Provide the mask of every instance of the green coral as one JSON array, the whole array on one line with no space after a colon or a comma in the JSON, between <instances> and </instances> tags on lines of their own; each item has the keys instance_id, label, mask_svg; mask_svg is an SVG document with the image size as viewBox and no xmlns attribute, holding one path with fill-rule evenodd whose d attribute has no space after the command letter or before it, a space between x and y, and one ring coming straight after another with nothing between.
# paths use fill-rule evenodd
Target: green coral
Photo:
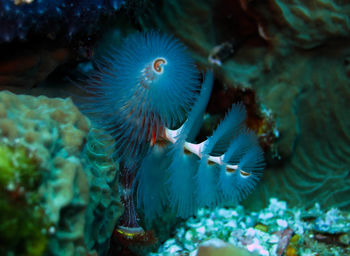
<instances>
[{"instance_id":1,"label":"green coral","mask_svg":"<svg viewBox=\"0 0 350 256\"><path fill-rule=\"evenodd\" d=\"M41 176L38 170L38 162L30 156L30 152L26 148L17 145L13 146L4 144L0 144L0 236L0 255L27 255L31 256L42 255L46 247L47 239L46 230L48 226L44 216L44 211L40 206L40 196L37 191L38 187L41 182Z\"/></svg>"}]
</instances>

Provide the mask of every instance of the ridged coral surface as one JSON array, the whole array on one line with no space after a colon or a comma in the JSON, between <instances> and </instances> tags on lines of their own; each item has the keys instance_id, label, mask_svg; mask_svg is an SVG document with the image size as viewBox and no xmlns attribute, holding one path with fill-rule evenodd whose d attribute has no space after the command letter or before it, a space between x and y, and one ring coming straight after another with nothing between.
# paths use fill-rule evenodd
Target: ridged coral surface
<instances>
[{"instance_id":1,"label":"ridged coral surface","mask_svg":"<svg viewBox=\"0 0 350 256\"><path fill-rule=\"evenodd\" d=\"M288 65L274 69L278 74L270 82L260 81L265 85L260 84L271 107L279 110L278 112L284 115L283 119L286 139L283 143L287 142L287 136L293 136L291 145L293 152L283 169L278 167L273 167L266 177L266 185L260 188L260 193L266 197L273 195L288 199L295 204L300 205L310 206L317 201L326 206L335 206L350 209L350 203L349 196L350 190L349 172L350 168L350 110L349 106L350 92L348 85L350 81L348 59L350 48L344 48L335 43L310 53L307 58L301 53L291 55L283 59L288 63L294 63L291 71ZM285 95L284 101L280 102L276 101L277 94Z\"/></svg>"},{"instance_id":2,"label":"ridged coral surface","mask_svg":"<svg viewBox=\"0 0 350 256\"><path fill-rule=\"evenodd\" d=\"M115 172L118 167L113 165L101 167L98 172L94 171L99 167L100 161L87 153L85 147L90 144L90 136L88 136L90 129L89 121L79 112L70 99L51 99L44 96L37 97L22 95L17 95L4 91L0 95L0 135L1 139L21 146L27 149L38 164L37 172L42 176L42 180L37 190L40 196L41 205L45 210L49 225L47 230L49 237L46 252L56 255L76 255L81 252L91 253L94 249L104 251L108 249L108 240L117 219L121 212L121 207L118 196L117 183L113 183ZM90 165L87 161L94 161L96 165ZM105 196L103 201L100 200L101 194ZM103 161L106 165L109 161ZM111 210L113 214L108 213Z\"/></svg>"},{"instance_id":3,"label":"ridged coral surface","mask_svg":"<svg viewBox=\"0 0 350 256\"><path fill-rule=\"evenodd\" d=\"M350 4L348 1L336 0L315 0L311 1L293 0L276 0L270 1L273 11L276 12L272 17L278 25L284 28L285 39L289 40L299 47L306 48L311 48L320 45L330 38L338 37L348 37L350 30L349 14L350 12Z\"/></svg>"}]
</instances>

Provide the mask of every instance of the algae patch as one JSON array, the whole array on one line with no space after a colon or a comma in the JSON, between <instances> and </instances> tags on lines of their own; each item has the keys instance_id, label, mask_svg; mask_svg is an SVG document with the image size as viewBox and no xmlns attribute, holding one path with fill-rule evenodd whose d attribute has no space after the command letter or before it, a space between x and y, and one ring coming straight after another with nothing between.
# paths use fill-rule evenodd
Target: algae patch
<instances>
[{"instance_id":1,"label":"algae patch","mask_svg":"<svg viewBox=\"0 0 350 256\"><path fill-rule=\"evenodd\" d=\"M45 217L44 211L40 204L40 198L37 189L41 182L41 176L38 170L38 163L31 155L28 149L22 146L14 146L0 143L0 183L1 187L0 194L0 255L7 255L11 254L18 255L27 255L32 256L41 255L45 250L47 242L47 234L48 222Z\"/></svg>"}]
</instances>

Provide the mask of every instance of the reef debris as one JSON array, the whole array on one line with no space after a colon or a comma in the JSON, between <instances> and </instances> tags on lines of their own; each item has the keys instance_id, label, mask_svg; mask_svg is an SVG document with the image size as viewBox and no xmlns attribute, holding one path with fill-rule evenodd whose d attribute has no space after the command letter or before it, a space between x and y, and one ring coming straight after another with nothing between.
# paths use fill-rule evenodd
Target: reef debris
<instances>
[{"instance_id":1,"label":"reef debris","mask_svg":"<svg viewBox=\"0 0 350 256\"><path fill-rule=\"evenodd\" d=\"M349 235L350 212L342 212L336 209L332 208L327 211L320 208L318 204L310 209L289 208L286 203L271 197L269 207L256 212L252 212L245 210L241 205L233 208L217 208L213 211L206 209L200 209L195 216L189 219L183 224L177 228L175 236L164 242L160 247L156 253L150 253L149 256L164 255L196 255L200 252L202 242L210 240L221 240L220 244L227 243L238 248L242 248L252 253L252 255L275 256L285 255L289 256L324 255L348 255L350 252L349 241L346 240ZM322 239L317 230L315 219L309 218L303 219L303 216L313 215L317 210L319 218L323 219L330 215L344 220L342 227L339 230L343 237L342 244L340 243L341 237L330 239L331 233L324 233L323 237L329 239Z\"/></svg>"}]
</instances>

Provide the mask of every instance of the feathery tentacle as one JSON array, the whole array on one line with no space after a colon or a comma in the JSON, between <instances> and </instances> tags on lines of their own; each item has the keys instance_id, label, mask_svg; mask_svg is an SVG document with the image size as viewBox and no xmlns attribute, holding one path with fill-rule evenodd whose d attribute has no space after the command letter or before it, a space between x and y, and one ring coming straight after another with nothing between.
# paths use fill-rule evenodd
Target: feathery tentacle
<instances>
[{"instance_id":1,"label":"feathery tentacle","mask_svg":"<svg viewBox=\"0 0 350 256\"><path fill-rule=\"evenodd\" d=\"M219 185L222 193L227 200L234 201L241 201L251 190L257 181L259 176L259 172L255 172L262 169L263 157L262 151L258 145L258 140L255 134L251 131L247 130L243 130L237 137L233 139L228 149L224 155L223 160L224 164L221 168L219 180ZM253 162L250 166L248 161L255 161L255 165Z\"/></svg>"},{"instance_id":2,"label":"feathery tentacle","mask_svg":"<svg viewBox=\"0 0 350 256\"><path fill-rule=\"evenodd\" d=\"M191 111L188 116L188 118L181 128L181 133L177 136L176 141L173 145L170 153L172 161L168 169L169 177L169 199L171 207L176 211L178 216L187 217L194 213L196 206L196 201L194 197L195 189L193 179L196 170L196 166L198 159L194 154L184 154L184 150L187 137L194 125L196 125L196 120L202 116L210 96L213 80L213 72L208 70L205 76L200 94Z\"/></svg>"},{"instance_id":3,"label":"feathery tentacle","mask_svg":"<svg viewBox=\"0 0 350 256\"><path fill-rule=\"evenodd\" d=\"M215 206L221 201L220 196L222 196L218 193L218 175L220 171L219 165L216 164L210 160L210 154L213 154L213 150L215 147L215 153L221 152L221 154L227 150L227 144L239 131L243 127L243 123L246 117L246 112L242 103L234 104L222 122L217 127L213 133L204 144L201 154L201 159L195 179L196 183L198 203L202 206Z\"/></svg>"},{"instance_id":4,"label":"feathery tentacle","mask_svg":"<svg viewBox=\"0 0 350 256\"><path fill-rule=\"evenodd\" d=\"M164 157L168 152L168 148L162 147L155 145L152 151L149 152L147 156L143 160L140 168L138 171L134 185L137 185L136 191L137 201L137 207L144 209L145 219L149 222L158 216L160 216L167 201L167 190L164 185L167 179L165 171L169 165L170 159Z\"/></svg>"}]
</instances>

